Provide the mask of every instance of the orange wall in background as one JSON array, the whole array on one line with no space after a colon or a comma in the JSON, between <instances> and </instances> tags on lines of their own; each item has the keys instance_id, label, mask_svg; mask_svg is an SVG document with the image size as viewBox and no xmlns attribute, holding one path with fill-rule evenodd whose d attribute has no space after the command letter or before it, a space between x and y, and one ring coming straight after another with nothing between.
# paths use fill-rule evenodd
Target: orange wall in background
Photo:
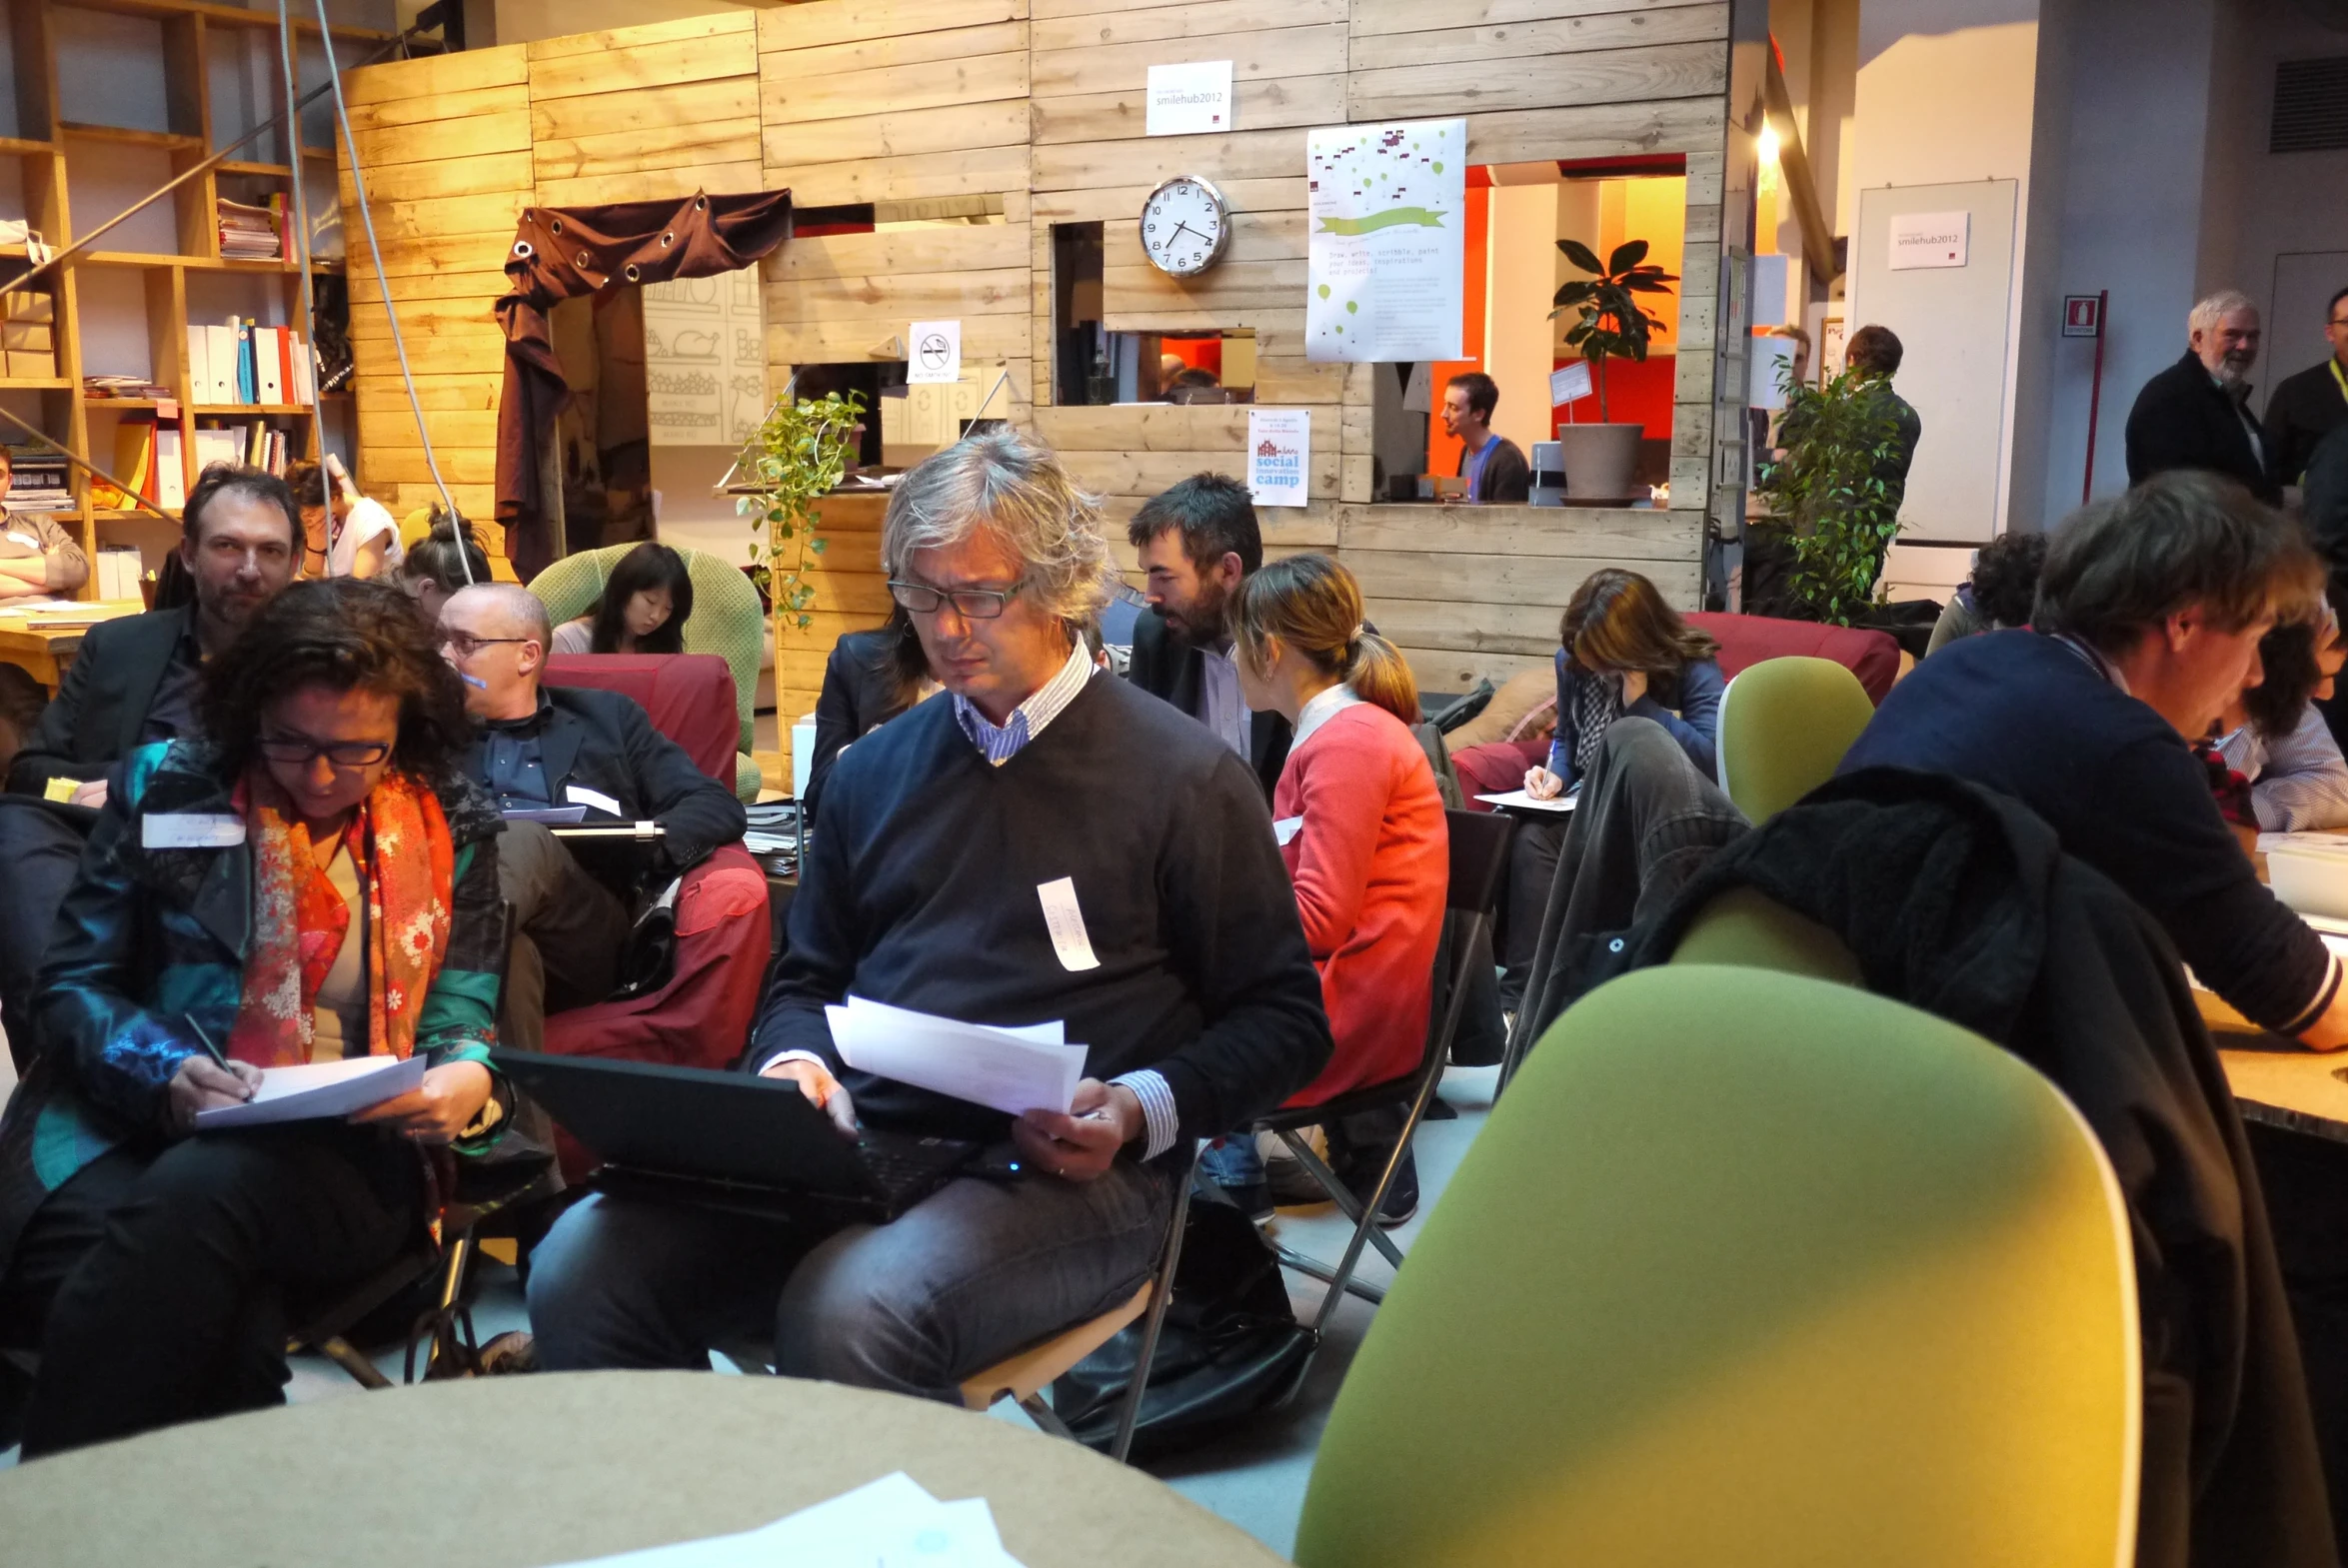
<instances>
[{"instance_id":1,"label":"orange wall in background","mask_svg":"<svg viewBox=\"0 0 2348 1568\"><path fill-rule=\"evenodd\" d=\"M1463 289L1462 350L1463 360L1435 362L1431 366L1431 401L1435 410L1440 410L1445 385L1450 376L1483 369L1483 329L1486 305L1487 247L1489 218L1488 189L1470 187L1465 193L1467 205ZM1462 457L1462 443L1445 433L1439 412L1428 414L1427 474L1450 477L1458 472Z\"/></svg>"}]
</instances>

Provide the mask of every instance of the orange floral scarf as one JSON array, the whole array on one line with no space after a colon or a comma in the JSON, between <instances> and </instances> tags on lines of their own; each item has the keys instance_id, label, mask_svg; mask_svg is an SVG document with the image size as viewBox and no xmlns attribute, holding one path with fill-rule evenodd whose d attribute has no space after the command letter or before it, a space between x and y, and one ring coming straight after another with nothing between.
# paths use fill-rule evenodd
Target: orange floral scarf
<instances>
[{"instance_id":1,"label":"orange floral scarf","mask_svg":"<svg viewBox=\"0 0 2348 1568\"><path fill-rule=\"evenodd\" d=\"M227 1046L228 1055L264 1068L308 1062L313 1051L315 1001L348 933L351 912L315 859L311 836L265 772L255 769L235 797L246 824L253 869L253 917L239 1009ZM399 774L389 774L361 804L349 828L367 904L368 1053L410 1056L425 998L447 949L452 919L454 844L438 798L430 789Z\"/></svg>"}]
</instances>

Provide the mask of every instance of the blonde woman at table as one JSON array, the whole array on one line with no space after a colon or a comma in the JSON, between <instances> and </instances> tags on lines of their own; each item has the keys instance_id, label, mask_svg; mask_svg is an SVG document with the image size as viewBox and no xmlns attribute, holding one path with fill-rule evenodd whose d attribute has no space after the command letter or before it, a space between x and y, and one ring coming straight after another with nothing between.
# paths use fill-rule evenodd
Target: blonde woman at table
<instances>
[{"instance_id":1,"label":"blonde woman at table","mask_svg":"<svg viewBox=\"0 0 2348 1568\"><path fill-rule=\"evenodd\" d=\"M11 600L70 596L88 580L89 562L81 548L50 513L11 511L0 523L0 610L5 610ZM0 497L5 497L13 483L13 460L7 448L0 446Z\"/></svg>"},{"instance_id":2,"label":"blonde woman at table","mask_svg":"<svg viewBox=\"0 0 2348 1568\"><path fill-rule=\"evenodd\" d=\"M1420 709L1409 667L1391 645L1364 625L1362 596L1350 571L1326 556L1304 555L1268 564L1239 584L1231 605L1233 651L1240 689L1249 711L1280 713L1295 735L1273 794L1274 825L1329 1019L1335 1050L1323 1070L1286 1104L1307 1105L1413 1072L1422 1057L1448 876L1447 826L1431 768L1411 729ZM1391 1153L1402 1115L1378 1110L1326 1126L1330 1166L1360 1197L1370 1192ZM1379 1208L1379 1224L1399 1225L1415 1211L1419 1186L1408 1153Z\"/></svg>"},{"instance_id":3,"label":"blonde woman at table","mask_svg":"<svg viewBox=\"0 0 2348 1568\"><path fill-rule=\"evenodd\" d=\"M41 1048L0 1125L0 1344L40 1351L22 1432L27 1457L283 1400L287 1322L307 1304L332 1301L423 1237L450 1172L449 1147L479 1152L503 1130L504 1109L489 1062L503 943L495 804L459 771L472 736L458 682L404 596L389 586L339 580L289 588L202 672L201 736L144 746L126 759L58 920L41 977ZM429 1054L420 1086L350 1117L201 1132L198 1116L251 1098L265 1071L304 1062Z\"/></svg>"}]
</instances>

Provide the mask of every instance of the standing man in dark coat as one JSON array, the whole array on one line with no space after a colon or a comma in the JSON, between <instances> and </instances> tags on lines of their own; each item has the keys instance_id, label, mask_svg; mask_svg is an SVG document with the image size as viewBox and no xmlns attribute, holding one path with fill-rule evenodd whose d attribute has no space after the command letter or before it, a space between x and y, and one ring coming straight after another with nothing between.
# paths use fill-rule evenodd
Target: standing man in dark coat
<instances>
[{"instance_id":1,"label":"standing man in dark coat","mask_svg":"<svg viewBox=\"0 0 2348 1568\"><path fill-rule=\"evenodd\" d=\"M1127 529L1146 575L1148 606L1136 623L1128 680L1205 725L1250 766L1268 801L1290 749L1292 729L1278 714L1249 712L1240 696L1225 619L1230 595L1263 562L1259 528L1246 487L1227 476L1203 473L1182 481L1144 504Z\"/></svg>"},{"instance_id":2,"label":"standing man in dark coat","mask_svg":"<svg viewBox=\"0 0 2348 1568\"><path fill-rule=\"evenodd\" d=\"M2334 293L2327 305L2324 332L2332 352L2323 362L2279 381L2270 395L2264 419L2265 438L2280 484L2301 485L2315 450L2324 437L2348 423L2348 287Z\"/></svg>"},{"instance_id":3,"label":"standing man in dark coat","mask_svg":"<svg viewBox=\"0 0 2348 1568\"><path fill-rule=\"evenodd\" d=\"M2235 479L2270 505L2280 505L2281 493L2272 447L2245 408L2251 389L2247 378L2257 359L2261 335L2259 313L2244 294L2226 289L2203 299L2188 313L2189 346L2182 359L2147 382L2130 410L2125 433L2126 466L2131 487L2161 472L2180 469L2209 471Z\"/></svg>"}]
</instances>

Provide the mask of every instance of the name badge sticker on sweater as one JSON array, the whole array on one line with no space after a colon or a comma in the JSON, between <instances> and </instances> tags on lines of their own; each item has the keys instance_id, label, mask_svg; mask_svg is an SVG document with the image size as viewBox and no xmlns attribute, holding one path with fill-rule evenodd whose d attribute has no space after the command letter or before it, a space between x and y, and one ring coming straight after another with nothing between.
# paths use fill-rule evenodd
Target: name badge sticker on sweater
<instances>
[{"instance_id":1,"label":"name badge sticker on sweater","mask_svg":"<svg viewBox=\"0 0 2348 1568\"><path fill-rule=\"evenodd\" d=\"M1097 968L1101 963L1092 947L1078 900L1073 878L1065 877L1038 886L1039 896L1056 951L1065 968L1075 971Z\"/></svg>"},{"instance_id":2,"label":"name badge sticker on sweater","mask_svg":"<svg viewBox=\"0 0 2348 1568\"><path fill-rule=\"evenodd\" d=\"M151 849L232 847L246 842L245 821L239 815L220 813L158 813L142 816L142 846Z\"/></svg>"},{"instance_id":3,"label":"name badge sticker on sweater","mask_svg":"<svg viewBox=\"0 0 2348 1568\"><path fill-rule=\"evenodd\" d=\"M1288 844L1300 830L1304 822L1304 816L1298 815L1274 820L1272 824L1274 830L1276 843L1281 846Z\"/></svg>"},{"instance_id":4,"label":"name badge sticker on sweater","mask_svg":"<svg viewBox=\"0 0 2348 1568\"><path fill-rule=\"evenodd\" d=\"M615 816L625 815L617 798L590 788L573 784L566 786L568 798L572 803L594 807Z\"/></svg>"}]
</instances>

